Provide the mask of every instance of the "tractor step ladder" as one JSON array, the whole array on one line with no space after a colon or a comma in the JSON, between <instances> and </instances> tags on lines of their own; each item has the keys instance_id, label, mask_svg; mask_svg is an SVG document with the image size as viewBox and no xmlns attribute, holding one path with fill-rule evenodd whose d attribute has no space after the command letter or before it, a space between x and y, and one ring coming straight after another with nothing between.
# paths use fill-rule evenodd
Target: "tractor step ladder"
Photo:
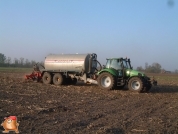
<instances>
[{"instance_id":1,"label":"tractor step ladder","mask_svg":"<svg viewBox=\"0 0 178 134\"><path fill-rule=\"evenodd\" d=\"M124 81L123 77L118 77L117 80L117 86L121 86L124 85L125 81Z\"/></svg>"}]
</instances>

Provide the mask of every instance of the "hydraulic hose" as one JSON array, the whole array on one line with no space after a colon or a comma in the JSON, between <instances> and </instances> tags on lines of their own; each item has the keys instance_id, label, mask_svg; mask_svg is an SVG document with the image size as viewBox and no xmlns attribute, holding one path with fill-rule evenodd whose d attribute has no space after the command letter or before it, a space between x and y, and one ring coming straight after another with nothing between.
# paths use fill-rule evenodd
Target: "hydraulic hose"
<instances>
[{"instance_id":1,"label":"hydraulic hose","mask_svg":"<svg viewBox=\"0 0 178 134\"><path fill-rule=\"evenodd\" d=\"M94 68L98 71L99 71L102 69L102 67L99 61L97 60L95 60L100 66L99 70L96 68Z\"/></svg>"}]
</instances>

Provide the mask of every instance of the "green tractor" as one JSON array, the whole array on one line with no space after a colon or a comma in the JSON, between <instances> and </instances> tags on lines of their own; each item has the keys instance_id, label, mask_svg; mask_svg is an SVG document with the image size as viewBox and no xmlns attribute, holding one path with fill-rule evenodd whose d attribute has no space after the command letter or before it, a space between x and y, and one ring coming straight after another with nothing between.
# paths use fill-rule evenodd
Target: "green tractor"
<instances>
[{"instance_id":1,"label":"green tractor","mask_svg":"<svg viewBox=\"0 0 178 134\"><path fill-rule=\"evenodd\" d=\"M112 59L107 59L106 65L97 73L98 76L97 81L100 88L110 90L116 88L116 87L121 88L122 88L127 85L129 89L130 90L136 92L144 92L149 91L152 86L150 78L148 77L144 74L136 70L133 70L132 66L131 65L130 59L125 58L110 58Z\"/></svg>"}]
</instances>

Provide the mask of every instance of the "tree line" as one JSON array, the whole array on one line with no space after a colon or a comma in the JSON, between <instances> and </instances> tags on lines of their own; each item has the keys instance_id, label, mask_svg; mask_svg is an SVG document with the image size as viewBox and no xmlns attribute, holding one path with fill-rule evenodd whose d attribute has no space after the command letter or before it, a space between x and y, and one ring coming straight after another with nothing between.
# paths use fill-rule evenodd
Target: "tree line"
<instances>
[{"instance_id":1,"label":"tree line","mask_svg":"<svg viewBox=\"0 0 178 134\"><path fill-rule=\"evenodd\" d=\"M10 57L6 57L4 54L0 53L0 67L20 67L31 68L34 64L38 63L36 61L32 60L30 61L27 59L22 58L22 57L18 59L17 58L11 59ZM148 63L145 63L145 67L144 68L141 66L137 67L136 70L141 71L148 73L172 73L169 71L165 71L167 70L163 69L159 63L153 63L152 65L148 65ZM177 68L174 72L174 73L178 73L178 69ZM45 63L41 62L39 63L42 65Z\"/></svg>"},{"instance_id":2,"label":"tree line","mask_svg":"<svg viewBox=\"0 0 178 134\"><path fill-rule=\"evenodd\" d=\"M158 63L153 63L152 65L148 65L148 63L145 63L145 68L144 68L141 66L137 67L136 70L141 71L148 73L178 73L178 69L177 68L174 72L168 71L162 68L160 64Z\"/></svg>"},{"instance_id":3,"label":"tree line","mask_svg":"<svg viewBox=\"0 0 178 134\"><path fill-rule=\"evenodd\" d=\"M0 67L18 67L31 68L34 64L38 63L34 60L31 60L31 61L27 59L22 58L22 57L18 59L17 58L11 59L11 57L6 57L4 54L0 53ZM39 63L43 65L43 62L41 62Z\"/></svg>"}]
</instances>

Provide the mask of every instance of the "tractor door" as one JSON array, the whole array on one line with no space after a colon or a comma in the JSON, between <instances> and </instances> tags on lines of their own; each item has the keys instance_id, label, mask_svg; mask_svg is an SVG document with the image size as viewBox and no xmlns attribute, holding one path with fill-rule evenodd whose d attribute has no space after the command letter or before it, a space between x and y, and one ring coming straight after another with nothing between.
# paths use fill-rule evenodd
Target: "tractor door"
<instances>
[{"instance_id":1,"label":"tractor door","mask_svg":"<svg viewBox=\"0 0 178 134\"><path fill-rule=\"evenodd\" d=\"M112 59L110 66L110 68L115 68L113 69L117 70L118 74L116 75L119 77L123 77L123 72L122 65L120 64L122 64L120 60L118 59Z\"/></svg>"},{"instance_id":2,"label":"tractor door","mask_svg":"<svg viewBox=\"0 0 178 134\"><path fill-rule=\"evenodd\" d=\"M117 86L124 86L125 85L124 76L124 71L122 65L122 60L120 59L112 59L110 67L115 69L115 71L116 69L118 73L117 76Z\"/></svg>"}]
</instances>

